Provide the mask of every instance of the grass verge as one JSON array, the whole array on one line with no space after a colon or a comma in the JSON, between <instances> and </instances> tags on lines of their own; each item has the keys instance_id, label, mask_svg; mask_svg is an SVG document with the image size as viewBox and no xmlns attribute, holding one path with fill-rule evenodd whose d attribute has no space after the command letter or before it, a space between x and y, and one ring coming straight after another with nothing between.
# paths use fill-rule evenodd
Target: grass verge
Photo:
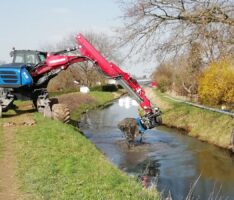
<instances>
[{"instance_id":1,"label":"grass verge","mask_svg":"<svg viewBox=\"0 0 234 200\"><path fill-rule=\"evenodd\" d=\"M230 149L230 141L232 130L234 127L234 119L230 116L194 107L180 102L176 102L165 97L160 92L156 91L156 95L161 102L163 114L163 123L168 126L186 130L189 136L197 137L199 139L218 146L223 148Z\"/></svg>"}]
</instances>

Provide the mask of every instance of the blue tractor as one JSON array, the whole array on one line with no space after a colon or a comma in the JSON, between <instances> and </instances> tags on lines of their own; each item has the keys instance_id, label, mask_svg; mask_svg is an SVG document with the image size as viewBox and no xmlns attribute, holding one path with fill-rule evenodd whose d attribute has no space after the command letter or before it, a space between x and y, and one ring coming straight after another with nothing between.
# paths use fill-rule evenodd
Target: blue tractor
<instances>
[{"instance_id":1,"label":"blue tractor","mask_svg":"<svg viewBox=\"0 0 234 200\"><path fill-rule=\"evenodd\" d=\"M51 70L50 73L46 73L41 75L32 76L33 72L35 74L37 68L45 65L46 58L47 56L47 52L34 51L30 50L13 50L10 54L12 57L12 63L0 65L0 117L2 117L2 113L7 111L9 109L14 107L13 103L15 99L16 100L32 100L34 107L41 113L45 116L52 118L58 119L66 123L69 121L70 115L69 110L66 106L55 101L50 101L47 90L47 86L51 78L55 77L61 70Z\"/></svg>"}]
</instances>

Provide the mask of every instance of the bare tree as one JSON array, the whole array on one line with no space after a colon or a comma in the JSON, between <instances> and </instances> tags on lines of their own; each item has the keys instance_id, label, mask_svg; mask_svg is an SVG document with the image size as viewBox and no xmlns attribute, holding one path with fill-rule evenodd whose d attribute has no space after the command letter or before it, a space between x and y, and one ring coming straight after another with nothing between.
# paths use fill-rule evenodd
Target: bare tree
<instances>
[{"instance_id":1,"label":"bare tree","mask_svg":"<svg viewBox=\"0 0 234 200\"><path fill-rule=\"evenodd\" d=\"M120 31L124 40L123 42L131 45L133 51L140 52L144 49L148 56L156 55L160 55L160 58L164 58L167 56L177 55L186 52L188 48L190 48L192 43L197 42L203 45L202 46L201 50L207 61L213 60L222 55L233 53L234 47L234 0L132 0L120 2L123 10L124 16L123 15L124 26Z\"/></svg>"},{"instance_id":2,"label":"bare tree","mask_svg":"<svg viewBox=\"0 0 234 200\"><path fill-rule=\"evenodd\" d=\"M158 66L152 74L152 78L156 80L158 83L161 90L162 91L171 91L175 92L180 95L188 96L192 97L195 94L197 94L198 88L198 80L203 69L202 58L202 56L200 52L200 46L202 46L198 43L193 43L191 47L188 51L188 53L178 57L167 60L169 61L164 62Z\"/></svg>"}]
</instances>

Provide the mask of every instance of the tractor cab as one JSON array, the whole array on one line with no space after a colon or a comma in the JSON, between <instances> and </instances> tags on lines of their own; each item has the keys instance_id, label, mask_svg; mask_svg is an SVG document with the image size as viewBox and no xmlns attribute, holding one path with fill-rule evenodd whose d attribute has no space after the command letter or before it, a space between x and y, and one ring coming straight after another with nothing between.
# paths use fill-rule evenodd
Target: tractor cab
<instances>
[{"instance_id":1,"label":"tractor cab","mask_svg":"<svg viewBox=\"0 0 234 200\"><path fill-rule=\"evenodd\" d=\"M21 64L25 65L30 68L34 68L37 65L44 62L46 58L47 53L45 52L36 51L30 50L17 50L13 49L10 54L13 59L12 62L14 64Z\"/></svg>"},{"instance_id":2,"label":"tractor cab","mask_svg":"<svg viewBox=\"0 0 234 200\"><path fill-rule=\"evenodd\" d=\"M13 49L10 54L12 58L12 63L8 64L0 65L0 88L12 88L31 87L33 84L33 79L30 74L30 71L36 67L44 63L45 59L46 59L47 53L38 51L28 50L17 50Z\"/></svg>"}]
</instances>

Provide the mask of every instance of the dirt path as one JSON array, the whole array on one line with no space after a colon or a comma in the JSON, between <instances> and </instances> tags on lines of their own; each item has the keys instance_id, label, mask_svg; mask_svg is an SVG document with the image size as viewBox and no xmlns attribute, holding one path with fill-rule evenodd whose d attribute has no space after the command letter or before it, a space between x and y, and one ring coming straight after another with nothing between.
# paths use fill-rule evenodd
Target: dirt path
<instances>
[{"instance_id":1,"label":"dirt path","mask_svg":"<svg viewBox=\"0 0 234 200\"><path fill-rule=\"evenodd\" d=\"M0 200L9 200L22 199L19 191L18 190L16 180L16 161L13 148L15 139L15 134L11 127L4 127L3 130L3 158L1 159L0 170Z\"/></svg>"},{"instance_id":2,"label":"dirt path","mask_svg":"<svg viewBox=\"0 0 234 200\"><path fill-rule=\"evenodd\" d=\"M1 120L3 120L2 126L2 130L3 150L0 160L0 200L21 200L25 197L19 189L17 182L16 172L17 162L15 154L16 132L16 130L21 128L23 126L27 125L33 121L32 114L28 113L23 114L21 113L19 114L12 114L12 116L8 116L4 119L0 119ZM29 105L19 109L23 111L27 109Z\"/></svg>"}]
</instances>

